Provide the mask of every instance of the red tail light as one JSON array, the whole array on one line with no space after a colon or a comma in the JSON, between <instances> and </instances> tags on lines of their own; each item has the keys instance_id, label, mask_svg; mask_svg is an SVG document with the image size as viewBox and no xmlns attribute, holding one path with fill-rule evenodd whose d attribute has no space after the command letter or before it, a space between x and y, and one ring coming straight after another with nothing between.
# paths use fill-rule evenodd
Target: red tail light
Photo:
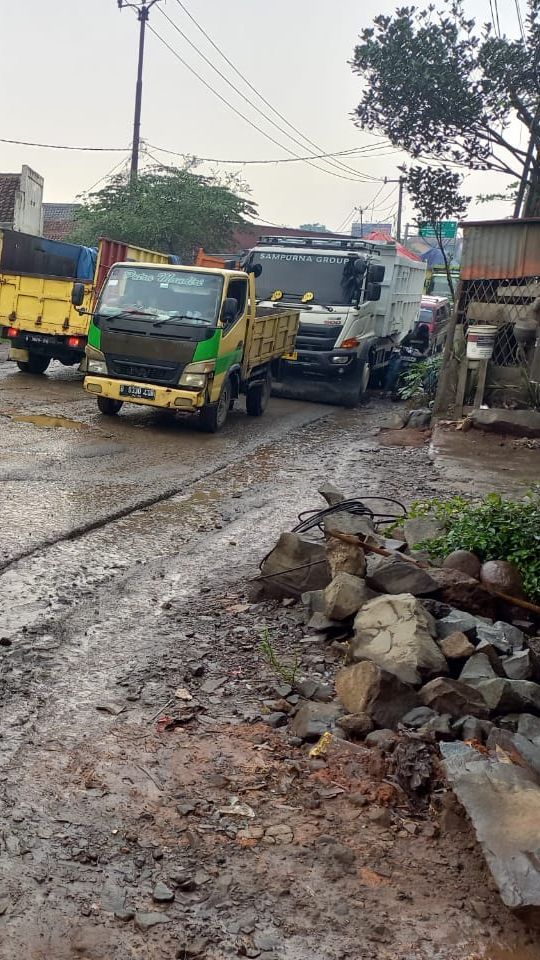
<instances>
[{"instance_id":1,"label":"red tail light","mask_svg":"<svg viewBox=\"0 0 540 960\"><path fill-rule=\"evenodd\" d=\"M13 327L9 327L7 333L8 338L15 338L18 336L19 332L18 328Z\"/></svg>"},{"instance_id":2,"label":"red tail light","mask_svg":"<svg viewBox=\"0 0 540 960\"><path fill-rule=\"evenodd\" d=\"M81 338L74 336L72 336L68 338L68 346L71 347L79 347L81 344Z\"/></svg>"}]
</instances>

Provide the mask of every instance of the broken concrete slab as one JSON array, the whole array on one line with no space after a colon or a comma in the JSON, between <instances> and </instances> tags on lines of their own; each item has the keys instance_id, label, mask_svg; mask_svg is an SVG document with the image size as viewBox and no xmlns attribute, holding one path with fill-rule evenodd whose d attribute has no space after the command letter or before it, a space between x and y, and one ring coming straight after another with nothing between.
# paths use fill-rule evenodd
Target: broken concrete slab
<instances>
[{"instance_id":1,"label":"broken concrete slab","mask_svg":"<svg viewBox=\"0 0 540 960\"><path fill-rule=\"evenodd\" d=\"M482 754L463 744L455 743L451 744L441 743L440 749L444 759L447 776L454 791L467 812L502 899L506 906L518 913L525 921L537 925L540 920L540 834L538 827L540 820L540 789L529 772L521 767L484 758Z\"/></svg>"},{"instance_id":2,"label":"broken concrete slab","mask_svg":"<svg viewBox=\"0 0 540 960\"><path fill-rule=\"evenodd\" d=\"M540 436L540 412L533 410L510 410L493 408L473 410L469 417L473 427L489 432L493 432L511 436L536 438Z\"/></svg>"},{"instance_id":3,"label":"broken concrete slab","mask_svg":"<svg viewBox=\"0 0 540 960\"><path fill-rule=\"evenodd\" d=\"M377 727L386 728L395 728L401 717L418 705L417 695L413 688L401 682L395 675L383 670L373 662L364 661L342 669L338 674L336 680L336 692L341 702L349 713L356 714L368 713Z\"/></svg>"},{"instance_id":4,"label":"broken concrete slab","mask_svg":"<svg viewBox=\"0 0 540 960\"><path fill-rule=\"evenodd\" d=\"M447 714L456 719L466 715L488 719L488 707L481 693L475 688L458 680L438 677L424 686L420 692L421 702L441 714Z\"/></svg>"},{"instance_id":5,"label":"broken concrete slab","mask_svg":"<svg viewBox=\"0 0 540 960\"><path fill-rule=\"evenodd\" d=\"M461 660L469 657L475 652L475 648L466 635L459 630L449 634L440 641L440 647L443 654L448 660Z\"/></svg>"},{"instance_id":6,"label":"broken concrete slab","mask_svg":"<svg viewBox=\"0 0 540 960\"><path fill-rule=\"evenodd\" d=\"M369 586L382 593L395 594L410 594L417 596L431 593L438 589L429 572L406 559L398 556L379 559L370 569L368 576Z\"/></svg>"},{"instance_id":7,"label":"broken concrete slab","mask_svg":"<svg viewBox=\"0 0 540 960\"><path fill-rule=\"evenodd\" d=\"M326 616L331 620L336 620L340 621L354 616L365 603L375 595L369 588L365 580L342 571L338 573L324 591Z\"/></svg>"},{"instance_id":8,"label":"broken concrete slab","mask_svg":"<svg viewBox=\"0 0 540 960\"><path fill-rule=\"evenodd\" d=\"M324 544L310 540L302 535L290 532L281 534L276 546L265 559L261 567L262 587L267 595L277 597L299 597L305 592L323 589L330 582L331 576Z\"/></svg>"},{"instance_id":9,"label":"broken concrete slab","mask_svg":"<svg viewBox=\"0 0 540 960\"><path fill-rule=\"evenodd\" d=\"M540 685L530 681L526 681L497 678L477 683L474 687L483 697L491 713L495 715L516 712L527 712L540 714Z\"/></svg>"},{"instance_id":10,"label":"broken concrete slab","mask_svg":"<svg viewBox=\"0 0 540 960\"><path fill-rule=\"evenodd\" d=\"M445 659L433 637L436 631L435 621L416 598L408 594L377 597L364 605L355 618L355 636L351 642L350 655L354 661L369 660L396 676L404 683L419 685L423 679L447 673L448 667Z\"/></svg>"}]
</instances>

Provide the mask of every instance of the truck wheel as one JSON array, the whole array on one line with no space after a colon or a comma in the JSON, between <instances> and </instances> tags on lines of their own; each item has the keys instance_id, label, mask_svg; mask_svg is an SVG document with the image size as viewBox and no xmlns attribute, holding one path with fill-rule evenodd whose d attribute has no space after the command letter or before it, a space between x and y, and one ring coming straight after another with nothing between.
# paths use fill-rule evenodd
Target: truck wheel
<instances>
[{"instance_id":1,"label":"truck wheel","mask_svg":"<svg viewBox=\"0 0 540 960\"><path fill-rule=\"evenodd\" d=\"M200 428L203 432L212 433L218 432L225 424L230 407L232 396L231 385L229 379L223 386L218 403L208 405L201 410L199 417Z\"/></svg>"},{"instance_id":2,"label":"truck wheel","mask_svg":"<svg viewBox=\"0 0 540 960\"><path fill-rule=\"evenodd\" d=\"M256 385L249 389L246 396L246 410L248 415L252 417L258 417L262 416L268 404L271 392L271 377L268 375L264 382Z\"/></svg>"},{"instance_id":3,"label":"truck wheel","mask_svg":"<svg viewBox=\"0 0 540 960\"><path fill-rule=\"evenodd\" d=\"M123 405L122 401L100 396L101 397L97 397L97 405L100 412L107 416L114 416L118 414Z\"/></svg>"},{"instance_id":4,"label":"truck wheel","mask_svg":"<svg viewBox=\"0 0 540 960\"><path fill-rule=\"evenodd\" d=\"M51 358L45 357L35 354L30 353L28 361L25 362L21 361L16 361L19 369L23 372L39 375L44 373L47 369L51 361Z\"/></svg>"},{"instance_id":5,"label":"truck wheel","mask_svg":"<svg viewBox=\"0 0 540 960\"><path fill-rule=\"evenodd\" d=\"M354 408L359 404L366 392L369 383L371 371L367 360L363 365L357 376L353 379L347 391L343 397L343 405L348 408Z\"/></svg>"}]
</instances>

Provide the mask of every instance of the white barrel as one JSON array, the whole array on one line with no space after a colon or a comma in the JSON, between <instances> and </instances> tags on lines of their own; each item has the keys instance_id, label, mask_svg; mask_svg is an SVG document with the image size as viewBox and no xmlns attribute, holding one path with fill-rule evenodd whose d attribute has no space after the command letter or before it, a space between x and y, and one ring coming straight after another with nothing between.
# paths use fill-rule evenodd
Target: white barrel
<instances>
[{"instance_id":1,"label":"white barrel","mask_svg":"<svg viewBox=\"0 0 540 960\"><path fill-rule=\"evenodd\" d=\"M475 360L486 360L491 358L493 353L498 326L485 324L469 325L467 333L467 358Z\"/></svg>"}]
</instances>

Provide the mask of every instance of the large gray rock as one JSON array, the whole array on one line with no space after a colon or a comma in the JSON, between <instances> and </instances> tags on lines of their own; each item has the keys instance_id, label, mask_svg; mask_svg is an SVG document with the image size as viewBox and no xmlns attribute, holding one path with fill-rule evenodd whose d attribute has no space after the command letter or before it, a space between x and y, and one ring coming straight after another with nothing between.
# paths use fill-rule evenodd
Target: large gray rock
<instances>
[{"instance_id":1,"label":"large gray rock","mask_svg":"<svg viewBox=\"0 0 540 960\"><path fill-rule=\"evenodd\" d=\"M366 572L366 557L364 551L361 546L347 543L339 539L330 537L327 541L326 546L326 552L330 574L329 580L333 579L339 572L345 572L363 579Z\"/></svg>"},{"instance_id":2,"label":"large gray rock","mask_svg":"<svg viewBox=\"0 0 540 960\"><path fill-rule=\"evenodd\" d=\"M368 714L376 726L382 728L395 728L400 719L418 704L418 699L415 691L407 685L402 683L395 675L383 670L374 663L366 661L341 669L336 678L336 693L349 714Z\"/></svg>"},{"instance_id":3,"label":"large gray rock","mask_svg":"<svg viewBox=\"0 0 540 960\"><path fill-rule=\"evenodd\" d=\"M500 653L509 654L522 650L524 645L525 638L524 634L519 628L501 621L497 621L493 624L485 623L479 623L477 629L477 637L479 641L486 641L496 648Z\"/></svg>"},{"instance_id":4,"label":"large gray rock","mask_svg":"<svg viewBox=\"0 0 540 960\"><path fill-rule=\"evenodd\" d=\"M531 678L532 672L531 658L528 650L523 650L501 660L504 672L509 679L520 680L526 680Z\"/></svg>"},{"instance_id":5,"label":"large gray rock","mask_svg":"<svg viewBox=\"0 0 540 960\"><path fill-rule=\"evenodd\" d=\"M331 508L345 501L346 497L340 490L331 483L328 482L319 487L318 492Z\"/></svg>"},{"instance_id":6,"label":"large gray rock","mask_svg":"<svg viewBox=\"0 0 540 960\"><path fill-rule=\"evenodd\" d=\"M540 714L540 685L530 681L513 680L498 678L476 683L475 688L483 697L491 714L502 714L516 712L526 712Z\"/></svg>"},{"instance_id":7,"label":"large gray rock","mask_svg":"<svg viewBox=\"0 0 540 960\"><path fill-rule=\"evenodd\" d=\"M518 721L517 732L531 741L540 744L540 717L525 713L520 715Z\"/></svg>"},{"instance_id":8,"label":"large gray rock","mask_svg":"<svg viewBox=\"0 0 540 960\"><path fill-rule=\"evenodd\" d=\"M441 714L447 714L456 719L466 715L482 718L488 718L488 708L484 699L478 690L458 680L439 677L433 680L424 686L420 692L420 698L422 703Z\"/></svg>"},{"instance_id":9,"label":"large gray rock","mask_svg":"<svg viewBox=\"0 0 540 960\"><path fill-rule=\"evenodd\" d=\"M355 636L351 642L350 651L351 658L356 661L370 660L399 678L402 682L418 685L426 678L446 673L448 669L446 661L433 637L436 631L435 622L419 601L410 594L379 596L364 605L355 619Z\"/></svg>"},{"instance_id":10,"label":"large gray rock","mask_svg":"<svg viewBox=\"0 0 540 960\"><path fill-rule=\"evenodd\" d=\"M460 610L465 610L480 617L494 618L497 604L495 598L484 585L474 578L459 570L440 567L435 567L430 570L431 577L437 584L437 597L444 602Z\"/></svg>"},{"instance_id":11,"label":"large gray rock","mask_svg":"<svg viewBox=\"0 0 540 960\"><path fill-rule=\"evenodd\" d=\"M444 531L444 526L439 522L434 519L426 517L406 520L403 525L406 542L410 550L414 550L417 544L439 537Z\"/></svg>"},{"instance_id":12,"label":"large gray rock","mask_svg":"<svg viewBox=\"0 0 540 960\"><path fill-rule=\"evenodd\" d=\"M501 669L498 674L494 668L487 655L482 653L477 653L469 659L461 671L459 678L462 682L475 686L479 683L495 678L502 673Z\"/></svg>"},{"instance_id":13,"label":"large gray rock","mask_svg":"<svg viewBox=\"0 0 540 960\"><path fill-rule=\"evenodd\" d=\"M309 701L301 705L290 726L290 732L292 736L298 737L303 740L313 741L318 740L326 731L335 731L338 718L344 713L341 707L337 702L323 703Z\"/></svg>"},{"instance_id":14,"label":"large gray rock","mask_svg":"<svg viewBox=\"0 0 540 960\"><path fill-rule=\"evenodd\" d=\"M365 537L375 534L375 527L373 522L369 516L359 515L345 511L340 510L325 517L323 524L325 533L331 536L333 532L337 532L350 535Z\"/></svg>"},{"instance_id":15,"label":"large gray rock","mask_svg":"<svg viewBox=\"0 0 540 960\"><path fill-rule=\"evenodd\" d=\"M479 618L465 611L453 608L447 615L437 621L437 635L441 639L457 631L464 633L470 639L475 639L477 628L481 622Z\"/></svg>"},{"instance_id":16,"label":"large gray rock","mask_svg":"<svg viewBox=\"0 0 540 960\"><path fill-rule=\"evenodd\" d=\"M535 438L540 436L540 412L532 410L510 410L494 408L490 409L480 409L472 411L470 417L473 427L486 431L506 435Z\"/></svg>"},{"instance_id":17,"label":"large gray rock","mask_svg":"<svg viewBox=\"0 0 540 960\"><path fill-rule=\"evenodd\" d=\"M427 570L421 568L409 560L396 556L381 559L369 570L369 585L381 593L395 594L411 594L415 596L427 594L436 590L437 586Z\"/></svg>"},{"instance_id":18,"label":"large gray rock","mask_svg":"<svg viewBox=\"0 0 540 960\"><path fill-rule=\"evenodd\" d=\"M537 924L540 918L540 832L538 828L540 821L540 790L531 774L522 767L485 759L482 754L462 744L441 743L440 749L445 761L446 772L454 791L470 818L477 837L502 899L506 906L520 914L526 921Z\"/></svg>"},{"instance_id":19,"label":"large gray rock","mask_svg":"<svg viewBox=\"0 0 540 960\"><path fill-rule=\"evenodd\" d=\"M305 592L323 589L330 582L331 576L324 544L312 541L301 535L294 533L282 533L276 546L264 561L261 569L263 590L269 595L280 597L299 597Z\"/></svg>"},{"instance_id":20,"label":"large gray rock","mask_svg":"<svg viewBox=\"0 0 540 960\"><path fill-rule=\"evenodd\" d=\"M462 717L453 724L453 729L459 736L462 740L467 741L475 740L485 744L494 726L489 720L481 720L475 717Z\"/></svg>"},{"instance_id":21,"label":"large gray rock","mask_svg":"<svg viewBox=\"0 0 540 960\"><path fill-rule=\"evenodd\" d=\"M354 576L346 572L339 572L324 591L325 597L325 612L327 617L332 620L343 620L355 615L366 602L373 597L373 593L368 587L365 580Z\"/></svg>"},{"instance_id":22,"label":"large gray rock","mask_svg":"<svg viewBox=\"0 0 540 960\"><path fill-rule=\"evenodd\" d=\"M433 710L424 706L414 708L401 718L401 726L415 730L419 729L432 719L437 716L437 713Z\"/></svg>"},{"instance_id":23,"label":"large gray rock","mask_svg":"<svg viewBox=\"0 0 540 960\"><path fill-rule=\"evenodd\" d=\"M481 567L481 562L477 556L470 551L464 550L455 550L448 555L444 560L442 565L444 569L451 569L459 571L475 579L479 579Z\"/></svg>"}]
</instances>

